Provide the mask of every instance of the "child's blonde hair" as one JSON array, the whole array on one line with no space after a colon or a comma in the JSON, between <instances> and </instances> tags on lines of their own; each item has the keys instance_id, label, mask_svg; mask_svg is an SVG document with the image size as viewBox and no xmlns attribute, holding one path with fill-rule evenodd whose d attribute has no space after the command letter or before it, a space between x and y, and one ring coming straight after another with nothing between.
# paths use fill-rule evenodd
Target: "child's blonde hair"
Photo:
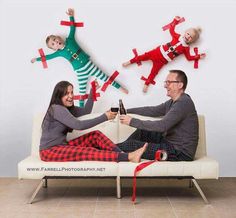
<instances>
[{"instance_id":1,"label":"child's blonde hair","mask_svg":"<svg viewBox=\"0 0 236 218\"><path fill-rule=\"evenodd\" d=\"M198 40L200 36L200 34L202 31L203 30L199 27L195 27L197 28L189 28L194 31L194 36L192 40L192 43Z\"/></svg>"}]
</instances>

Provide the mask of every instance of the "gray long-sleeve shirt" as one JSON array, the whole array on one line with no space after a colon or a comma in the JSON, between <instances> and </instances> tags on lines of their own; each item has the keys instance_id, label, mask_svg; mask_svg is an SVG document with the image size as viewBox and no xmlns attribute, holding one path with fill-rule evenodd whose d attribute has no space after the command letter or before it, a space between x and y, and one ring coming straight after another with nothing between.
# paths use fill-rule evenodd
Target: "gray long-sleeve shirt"
<instances>
[{"instance_id":1,"label":"gray long-sleeve shirt","mask_svg":"<svg viewBox=\"0 0 236 218\"><path fill-rule=\"evenodd\" d=\"M157 106L153 106L136 108L128 109L127 112L146 116L154 117L158 117L163 116L162 120L152 121L143 121L139 119L133 118L131 119L130 126L141 129L152 131L161 132L168 143L174 145L175 149L183 153L189 157L193 159L195 154L198 142L199 132L198 118L196 110L193 102L189 95L184 93L175 101L169 100L164 103Z\"/></svg>"},{"instance_id":2,"label":"gray long-sleeve shirt","mask_svg":"<svg viewBox=\"0 0 236 218\"><path fill-rule=\"evenodd\" d=\"M42 135L40 141L40 150L44 150L55 145L67 144L66 137L67 133L72 131L74 129L78 130L82 130L90 128L94 126L107 120L107 116L104 114L98 117L92 119L84 120L79 120L76 118L90 113L91 113L93 105L93 101L91 95L84 108L75 107L71 109L71 111L67 108L61 105L57 105L55 104L50 107L45 117L42 127Z\"/></svg>"}]
</instances>

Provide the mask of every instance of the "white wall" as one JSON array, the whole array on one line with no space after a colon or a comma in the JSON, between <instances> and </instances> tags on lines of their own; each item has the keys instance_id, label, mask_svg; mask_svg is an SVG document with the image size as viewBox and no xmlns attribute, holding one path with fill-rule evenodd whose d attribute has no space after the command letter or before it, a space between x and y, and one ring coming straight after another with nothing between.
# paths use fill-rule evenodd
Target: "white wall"
<instances>
[{"instance_id":1,"label":"white wall","mask_svg":"<svg viewBox=\"0 0 236 218\"><path fill-rule=\"evenodd\" d=\"M236 176L235 140L236 136L236 120L234 115L236 110L236 103L235 40L235 33L236 5L235 1L218 1L202 0L198 1L136 0L76 0L72 1L40 0L1 0L0 5L1 26L0 43L0 126L0 176L17 176L17 163L30 154L31 131L33 114L46 111L54 85L61 80L67 80L76 85L76 78L69 63L59 58L47 63L49 68L44 70L39 62L34 64L29 63L31 58L38 55L37 49L43 47L45 52L49 52L44 43L46 36L52 33L66 35L68 31L68 27L59 26L59 21L67 19L65 12L69 6L75 9L77 21L83 21L86 27L77 29L76 36L77 40L93 59L102 69L110 74L115 70L120 71L119 81L129 89L130 94L126 96L115 89L111 88L105 93L95 105L94 112L103 111L109 108L112 100L122 98L127 107L146 105L155 105L167 100L166 93L163 87L163 82L169 69L175 68L184 70L187 74L189 79L189 85L187 91L194 99L198 113L206 115L206 123L208 154L220 162L220 176ZM121 63L132 57L131 49L135 47L141 52L149 50L162 43L166 43L170 38L168 31L163 32L161 27L171 21L175 15L184 16L187 21L176 27L177 32L181 32L192 26L201 26L203 30L200 41L196 44L200 51L207 51L207 58L201 62L198 70L193 69L193 63L188 61L183 57L179 57L174 61L163 68L156 79L156 86L152 86L147 94L142 93L142 83L140 79L141 75L148 75L151 65L144 62L141 68L134 65L127 69L122 68Z\"/></svg>"}]
</instances>

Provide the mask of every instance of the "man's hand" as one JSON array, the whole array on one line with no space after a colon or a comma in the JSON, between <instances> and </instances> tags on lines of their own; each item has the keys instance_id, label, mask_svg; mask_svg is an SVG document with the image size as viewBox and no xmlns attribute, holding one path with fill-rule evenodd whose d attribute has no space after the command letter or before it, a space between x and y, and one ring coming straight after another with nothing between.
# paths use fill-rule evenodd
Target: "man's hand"
<instances>
[{"instance_id":1,"label":"man's hand","mask_svg":"<svg viewBox=\"0 0 236 218\"><path fill-rule=\"evenodd\" d=\"M120 115L120 122L123 124L130 125L130 124L132 117L128 115Z\"/></svg>"},{"instance_id":2,"label":"man's hand","mask_svg":"<svg viewBox=\"0 0 236 218\"><path fill-rule=\"evenodd\" d=\"M67 9L69 10L65 13L69 16L74 16L74 9L70 8Z\"/></svg>"},{"instance_id":3,"label":"man's hand","mask_svg":"<svg viewBox=\"0 0 236 218\"><path fill-rule=\"evenodd\" d=\"M118 113L116 112L107 111L106 113L105 113L108 119L108 120L112 120L115 119L115 118Z\"/></svg>"}]
</instances>

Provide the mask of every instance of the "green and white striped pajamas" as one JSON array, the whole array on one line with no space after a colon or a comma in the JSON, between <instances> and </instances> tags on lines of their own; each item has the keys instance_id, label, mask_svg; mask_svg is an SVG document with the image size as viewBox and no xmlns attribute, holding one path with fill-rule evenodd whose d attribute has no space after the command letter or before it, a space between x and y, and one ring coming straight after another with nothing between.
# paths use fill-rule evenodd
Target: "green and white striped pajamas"
<instances>
[{"instance_id":1,"label":"green and white striped pajamas","mask_svg":"<svg viewBox=\"0 0 236 218\"><path fill-rule=\"evenodd\" d=\"M107 81L109 77L101 70L90 60L81 68L75 70L76 74L77 74L77 78L79 86L79 94L81 95L85 95L86 93L87 83L90 76L93 76L105 82ZM120 84L116 83L118 82L113 81L112 86L113 86L118 89L120 88ZM80 100L79 102L79 106L82 107L84 106L84 100Z\"/></svg>"},{"instance_id":2,"label":"green and white striped pajamas","mask_svg":"<svg viewBox=\"0 0 236 218\"><path fill-rule=\"evenodd\" d=\"M89 55L85 53L75 40L75 26L71 25L70 27L70 31L69 35L66 39L64 48L58 50L51 54L49 54L45 56L46 60L50 60L57 57L62 57L69 61L77 75L78 82L79 88L79 95L83 95L86 94L87 83L90 76L93 76L105 82L108 80L108 76L97 67L90 59ZM122 86L116 82L112 82L112 86L118 89ZM84 100L80 100L79 105L80 107L84 107ZM74 17L70 15L70 21L74 22ZM42 61L42 57L39 57L35 60L39 61Z\"/></svg>"}]
</instances>

